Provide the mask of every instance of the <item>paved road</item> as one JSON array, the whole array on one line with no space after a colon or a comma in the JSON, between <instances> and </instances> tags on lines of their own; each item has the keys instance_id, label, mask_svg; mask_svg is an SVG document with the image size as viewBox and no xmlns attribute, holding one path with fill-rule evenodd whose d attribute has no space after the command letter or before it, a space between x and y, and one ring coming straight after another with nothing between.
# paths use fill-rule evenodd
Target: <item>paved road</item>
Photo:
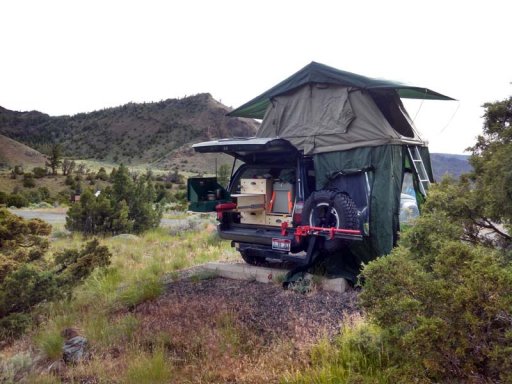
<instances>
[{"instance_id":1,"label":"paved road","mask_svg":"<svg viewBox=\"0 0 512 384\"><path fill-rule=\"evenodd\" d=\"M56 224L65 224L66 212L50 212L43 210L19 209L10 209L10 213L11 212L23 218L28 219L39 218L53 225ZM160 225L164 227L171 227L176 226L185 225L188 219L171 219L163 218Z\"/></svg>"}]
</instances>

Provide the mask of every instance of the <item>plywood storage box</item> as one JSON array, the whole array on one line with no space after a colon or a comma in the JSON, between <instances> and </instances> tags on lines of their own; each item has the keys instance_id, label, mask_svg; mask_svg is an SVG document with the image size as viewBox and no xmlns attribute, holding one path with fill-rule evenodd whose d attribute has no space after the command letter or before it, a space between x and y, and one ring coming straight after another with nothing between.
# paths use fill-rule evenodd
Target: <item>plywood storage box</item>
<instances>
[{"instance_id":1,"label":"plywood storage box","mask_svg":"<svg viewBox=\"0 0 512 384\"><path fill-rule=\"evenodd\" d=\"M242 211L241 214L240 222L244 224L250 224L265 225L265 220L266 220L264 211Z\"/></svg>"},{"instance_id":2,"label":"plywood storage box","mask_svg":"<svg viewBox=\"0 0 512 384\"><path fill-rule=\"evenodd\" d=\"M283 222L287 222L289 227L293 226L292 225L292 217L288 215L278 215L266 214L265 219L266 226L267 225L272 226L276 226L280 227Z\"/></svg>"},{"instance_id":3,"label":"plywood storage box","mask_svg":"<svg viewBox=\"0 0 512 384\"><path fill-rule=\"evenodd\" d=\"M246 193L241 194L232 194L231 196L236 202L238 211L261 211L265 210L266 203L265 200L265 196L262 194Z\"/></svg>"},{"instance_id":4,"label":"plywood storage box","mask_svg":"<svg viewBox=\"0 0 512 384\"><path fill-rule=\"evenodd\" d=\"M268 179L241 179L241 193L244 194L263 194L265 198L265 204L268 204L271 198L272 192L272 180Z\"/></svg>"},{"instance_id":5,"label":"plywood storage box","mask_svg":"<svg viewBox=\"0 0 512 384\"><path fill-rule=\"evenodd\" d=\"M241 179L241 193L257 193L266 194L271 192L272 185L272 181L269 179Z\"/></svg>"}]
</instances>

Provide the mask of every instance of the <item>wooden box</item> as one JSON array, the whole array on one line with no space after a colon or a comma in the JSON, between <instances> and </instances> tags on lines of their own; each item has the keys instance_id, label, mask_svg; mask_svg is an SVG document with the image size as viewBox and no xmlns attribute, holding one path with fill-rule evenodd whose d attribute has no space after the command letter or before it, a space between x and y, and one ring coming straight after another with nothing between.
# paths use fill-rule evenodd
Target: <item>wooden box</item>
<instances>
[{"instance_id":1,"label":"wooden box","mask_svg":"<svg viewBox=\"0 0 512 384\"><path fill-rule=\"evenodd\" d=\"M272 180L268 179L241 179L241 193L259 193L267 195L271 194L272 188Z\"/></svg>"},{"instance_id":2,"label":"wooden box","mask_svg":"<svg viewBox=\"0 0 512 384\"><path fill-rule=\"evenodd\" d=\"M276 226L280 227L283 222L287 222L289 227L293 226L292 225L292 217L290 216L280 215L276 215L266 214L265 219L266 225L272 226Z\"/></svg>"},{"instance_id":3,"label":"wooden box","mask_svg":"<svg viewBox=\"0 0 512 384\"><path fill-rule=\"evenodd\" d=\"M266 202L265 201L265 195L261 194L249 193L242 194L232 194L231 197L235 199L237 206L237 211L264 211Z\"/></svg>"},{"instance_id":4,"label":"wooden box","mask_svg":"<svg viewBox=\"0 0 512 384\"><path fill-rule=\"evenodd\" d=\"M242 211L241 214L240 223L245 224L250 224L265 225L265 212L263 211Z\"/></svg>"},{"instance_id":5,"label":"wooden box","mask_svg":"<svg viewBox=\"0 0 512 384\"><path fill-rule=\"evenodd\" d=\"M246 194L251 193L263 194L265 198L265 204L268 205L271 199L272 195L272 180L268 179L241 179L241 193Z\"/></svg>"}]
</instances>

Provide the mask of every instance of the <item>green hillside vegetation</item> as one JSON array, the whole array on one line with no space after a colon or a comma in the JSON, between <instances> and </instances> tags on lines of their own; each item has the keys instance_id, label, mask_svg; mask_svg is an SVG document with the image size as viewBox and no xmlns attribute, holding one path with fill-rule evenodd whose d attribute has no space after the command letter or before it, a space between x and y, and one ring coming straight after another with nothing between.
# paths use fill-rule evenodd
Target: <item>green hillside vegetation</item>
<instances>
[{"instance_id":1,"label":"green hillside vegetation","mask_svg":"<svg viewBox=\"0 0 512 384\"><path fill-rule=\"evenodd\" d=\"M218 138L237 136L253 136L257 126L253 120L225 117L229 109L213 99L210 94L199 94L181 99L170 99L158 102L141 104L131 103L118 107L87 113L81 113L71 116L60 116L54 117L36 111L28 112L13 112L0 107L0 133L47 154L55 143L61 143L64 155L77 159L92 159L114 163L145 164L164 161L172 151L190 143Z\"/></svg>"}]
</instances>

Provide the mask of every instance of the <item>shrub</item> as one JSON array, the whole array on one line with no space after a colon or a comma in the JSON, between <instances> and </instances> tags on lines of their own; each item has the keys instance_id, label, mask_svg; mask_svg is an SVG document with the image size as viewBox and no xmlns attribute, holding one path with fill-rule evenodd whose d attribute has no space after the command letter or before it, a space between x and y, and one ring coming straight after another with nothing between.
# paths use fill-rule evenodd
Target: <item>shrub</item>
<instances>
[{"instance_id":1,"label":"shrub","mask_svg":"<svg viewBox=\"0 0 512 384\"><path fill-rule=\"evenodd\" d=\"M45 168L39 167L34 167L32 170L32 172L35 178L42 178L46 176L47 174L47 172Z\"/></svg>"},{"instance_id":2,"label":"shrub","mask_svg":"<svg viewBox=\"0 0 512 384\"><path fill-rule=\"evenodd\" d=\"M25 207L29 205L29 203L27 199L23 196L19 194L10 194L7 200L7 205L9 206L13 206L17 208Z\"/></svg>"},{"instance_id":3,"label":"shrub","mask_svg":"<svg viewBox=\"0 0 512 384\"><path fill-rule=\"evenodd\" d=\"M7 204L8 200L8 196L6 192L0 191L0 204Z\"/></svg>"},{"instance_id":4,"label":"shrub","mask_svg":"<svg viewBox=\"0 0 512 384\"><path fill-rule=\"evenodd\" d=\"M470 246L459 241L456 237L460 232L450 230L451 224L442 212L434 211L423 215L405 237L404 244L388 256L372 262L364 269L365 287L360 297L362 306L367 310L370 318L383 328L386 339L392 347L392 357L405 375L441 382L496 381L509 382L512 378L512 364L508 354L512 347L512 335L510 331L512 300L512 267L504 258L501 252L480 246ZM437 223L437 230L432 226Z\"/></svg>"},{"instance_id":5,"label":"shrub","mask_svg":"<svg viewBox=\"0 0 512 384\"><path fill-rule=\"evenodd\" d=\"M135 178L130 175L127 168L122 165L114 174L112 188L107 188L97 197L93 195L91 191L85 191L81 196L80 203L75 205L68 211L66 221L66 228L71 231L78 231L89 235L100 234L139 233L159 225L162 215L162 208L156 204L156 192L152 180L151 173Z\"/></svg>"},{"instance_id":6,"label":"shrub","mask_svg":"<svg viewBox=\"0 0 512 384\"><path fill-rule=\"evenodd\" d=\"M110 263L110 253L106 247L100 246L97 240L90 241L80 250L63 250L51 261L44 257L48 247L48 236L51 230L51 226L38 219L28 221L10 213L5 209L0 209L0 338L7 338L19 336L30 323L29 314L33 307L42 302L48 301L65 296L70 296L74 287L85 279L95 268L105 266Z\"/></svg>"},{"instance_id":7,"label":"shrub","mask_svg":"<svg viewBox=\"0 0 512 384\"><path fill-rule=\"evenodd\" d=\"M65 182L65 184L70 186L73 190L74 189L76 185L75 180L72 175L68 174L66 177Z\"/></svg>"},{"instance_id":8,"label":"shrub","mask_svg":"<svg viewBox=\"0 0 512 384\"><path fill-rule=\"evenodd\" d=\"M150 384L168 383L172 377L169 362L166 361L163 348L159 348L150 355L142 355L132 360L127 369L123 382L130 384L132 383L139 384L152 383Z\"/></svg>"},{"instance_id":9,"label":"shrub","mask_svg":"<svg viewBox=\"0 0 512 384\"><path fill-rule=\"evenodd\" d=\"M31 188L35 187L35 182L32 173L25 173L24 175L23 182L23 186L26 188Z\"/></svg>"},{"instance_id":10,"label":"shrub","mask_svg":"<svg viewBox=\"0 0 512 384\"><path fill-rule=\"evenodd\" d=\"M109 179L109 176L107 175L106 171L102 166L98 171L95 177L97 179L105 181Z\"/></svg>"}]
</instances>

